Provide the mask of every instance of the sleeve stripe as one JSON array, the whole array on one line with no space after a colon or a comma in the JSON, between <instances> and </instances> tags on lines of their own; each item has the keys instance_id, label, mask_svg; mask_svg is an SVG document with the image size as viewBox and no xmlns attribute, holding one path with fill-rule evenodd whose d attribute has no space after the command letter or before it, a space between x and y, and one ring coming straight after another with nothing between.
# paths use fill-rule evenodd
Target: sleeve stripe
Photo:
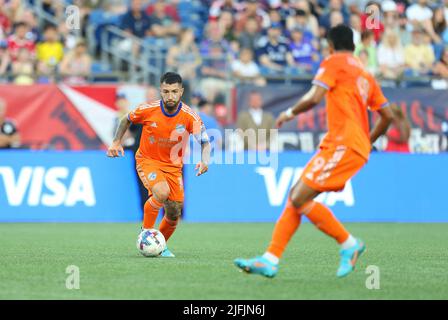
<instances>
[{"instance_id":1,"label":"sleeve stripe","mask_svg":"<svg viewBox=\"0 0 448 320\"><path fill-rule=\"evenodd\" d=\"M130 113L127 114L127 119L131 122L133 122L130 117Z\"/></svg>"},{"instance_id":2,"label":"sleeve stripe","mask_svg":"<svg viewBox=\"0 0 448 320\"><path fill-rule=\"evenodd\" d=\"M328 90L330 90L330 87L325 83L319 80L313 80L312 83L314 85L316 85L324 88Z\"/></svg>"}]
</instances>

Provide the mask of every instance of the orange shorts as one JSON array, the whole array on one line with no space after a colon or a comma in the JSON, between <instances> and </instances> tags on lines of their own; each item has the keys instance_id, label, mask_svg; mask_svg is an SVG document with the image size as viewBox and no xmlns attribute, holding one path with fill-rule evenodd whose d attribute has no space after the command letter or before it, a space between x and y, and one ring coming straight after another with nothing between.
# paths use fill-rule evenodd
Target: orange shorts
<instances>
[{"instance_id":1,"label":"orange shorts","mask_svg":"<svg viewBox=\"0 0 448 320\"><path fill-rule=\"evenodd\" d=\"M155 164L144 160L136 160L136 168L141 181L145 187L148 191L149 197L152 193L153 186L159 182L166 181L170 189L168 200L179 202L183 202L184 198L183 178L181 170L173 172L169 171L164 171L162 167Z\"/></svg>"},{"instance_id":2,"label":"orange shorts","mask_svg":"<svg viewBox=\"0 0 448 320\"><path fill-rule=\"evenodd\" d=\"M344 187L346 182L358 172L363 167L367 160L351 149L345 146L341 145L340 146L326 147L320 149L307 164L302 174L301 178L304 183L313 189L321 192L330 191L341 191Z\"/></svg>"}]
</instances>

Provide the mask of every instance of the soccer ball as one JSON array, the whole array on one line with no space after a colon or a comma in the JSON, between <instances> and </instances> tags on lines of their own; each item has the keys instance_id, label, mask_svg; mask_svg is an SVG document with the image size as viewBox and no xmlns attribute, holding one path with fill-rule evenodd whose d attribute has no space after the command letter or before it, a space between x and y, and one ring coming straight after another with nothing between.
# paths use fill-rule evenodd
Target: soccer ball
<instances>
[{"instance_id":1,"label":"soccer ball","mask_svg":"<svg viewBox=\"0 0 448 320\"><path fill-rule=\"evenodd\" d=\"M136 244L137 248L141 254L147 257L154 257L159 256L166 247L166 243L165 239L163 235L159 230L153 229L144 229L139 235Z\"/></svg>"}]
</instances>

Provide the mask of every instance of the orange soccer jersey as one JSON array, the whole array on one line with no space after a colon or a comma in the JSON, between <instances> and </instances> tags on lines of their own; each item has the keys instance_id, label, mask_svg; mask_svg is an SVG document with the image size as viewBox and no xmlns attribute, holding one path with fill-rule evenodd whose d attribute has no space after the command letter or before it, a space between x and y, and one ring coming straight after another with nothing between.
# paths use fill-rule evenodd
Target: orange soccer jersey
<instances>
[{"instance_id":1,"label":"orange soccer jersey","mask_svg":"<svg viewBox=\"0 0 448 320\"><path fill-rule=\"evenodd\" d=\"M205 130L201 119L191 108L181 102L178 107L177 111L173 114L167 114L163 108L162 100L142 104L128 114L128 119L133 123L143 125L139 148L136 154L136 164L139 175L143 183L150 193L153 185L160 181L166 181L170 188L170 194L169 199L175 201L183 201L182 169L183 164L182 160L183 154L189 140L189 134L200 135Z\"/></svg>"},{"instance_id":2,"label":"orange soccer jersey","mask_svg":"<svg viewBox=\"0 0 448 320\"><path fill-rule=\"evenodd\" d=\"M363 67L360 61L350 53L336 53L324 60L312 84L327 88L326 104L328 131L321 143L318 153L310 160L303 172L302 178L306 184L318 191L338 191L342 189L347 181L363 166L368 159L371 148L367 110L377 110L387 105L387 101L375 80Z\"/></svg>"},{"instance_id":3,"label":"orange soccer jersey","mask_svg":"<svg viewBox=\"0 0 448 320\"><path fill-rule=\"evenodd\" d=\"M326 105L328 132L321 143L321 147L323 147L343 145L354 150L367 160L369 156L371 147L369 134L368 109L375 111L387 105L388 103L374 77L364 69L360 60L349 53L336 53L331 55L323 61L313 81L313 84L324 87L328 90L326 98Z\"/></svg>"}]
</instances>

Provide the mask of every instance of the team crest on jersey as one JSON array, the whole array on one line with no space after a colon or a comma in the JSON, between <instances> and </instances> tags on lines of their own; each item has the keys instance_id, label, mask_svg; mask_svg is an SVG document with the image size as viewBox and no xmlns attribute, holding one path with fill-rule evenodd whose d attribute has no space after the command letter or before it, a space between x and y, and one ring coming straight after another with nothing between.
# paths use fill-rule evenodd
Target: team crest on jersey
<instances>
[{"instance_id":1,"label":"team crest on jersey","mask_svg":"<svg viewBox=\"0 0 448 320\"><path fill-rule=\"evenodd\" d=\"M182 133L186 130L184 125L180 124L177 124L175 128L177 132L181 134Z\"/></svg>"},{"instance_id":2,"label":"team crest on jersey","mask_svg":"<svg viewBox=\"0 0 448 320\"><path fill-rule=\"evenodd\" d=\"M154 181L156 179L157 175L155 172L153 172L148 175L148 179L151 181Z\"/></svg>"}]
</instances>

